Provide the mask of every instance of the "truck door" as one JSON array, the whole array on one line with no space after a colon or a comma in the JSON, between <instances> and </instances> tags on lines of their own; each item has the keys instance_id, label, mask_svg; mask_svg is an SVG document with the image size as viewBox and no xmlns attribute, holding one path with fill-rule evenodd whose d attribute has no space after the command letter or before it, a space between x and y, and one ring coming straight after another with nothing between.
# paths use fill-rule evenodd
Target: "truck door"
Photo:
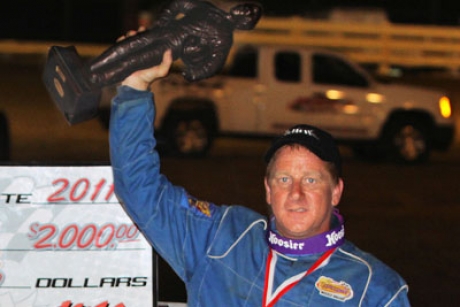
<instances>
[{"instance_id":1,"label":"truck door","mask_svg":"<svg viewBox=\"0 0 460 307\"><path fill-rule=\"evenodd\" d=\"M259 56L258 49L251 46L243 46L237 52L232 62L225 72L224 82L225 82L223 97L219 101L219 116L221 131L225 133L250 134L255 134L259 133L260 125L260 117L261 109L260 98L264 93L264 87L259 84Z\"/></svg>"},{"instance_id":2,"label":"truck door","mask_svg":"<svg viewBox=\"0 0 460 307\"><path fill-rule=\"evenodd\" d=\"M312 83L311 104L309 107L307 102L306 110L312 109L313 114L318 113L315 119L317 125L328 131L337 138L348 139L360 139L365 138L369 133L368 128L374 121L372 110L378 105L380 95L371 93L371 82L369 78L355 67L349 62L333 54L321 53L314 53L311 58L312 59L311 82ZM370 104L369 97L374 100Z\"/></svg>"},{"instance_id":3,"label":"truck door","mask_svg":"<svg viewBox=\"0 0 460 307\"><path fill-rule=\"evenodd\" d=\"M364 133L361 121L360 105L369 85L366 79L344 63L339 61L334 56L331 61L328 54L320 54L302 53L295 51L278 51L273 56L273 79L270 88L270 102L267 106L267 118L269 118L267 129L277 133L295 124L306 123L320 127L330 132L336 137L359 137Z\"/></svg>"}]
</instances>

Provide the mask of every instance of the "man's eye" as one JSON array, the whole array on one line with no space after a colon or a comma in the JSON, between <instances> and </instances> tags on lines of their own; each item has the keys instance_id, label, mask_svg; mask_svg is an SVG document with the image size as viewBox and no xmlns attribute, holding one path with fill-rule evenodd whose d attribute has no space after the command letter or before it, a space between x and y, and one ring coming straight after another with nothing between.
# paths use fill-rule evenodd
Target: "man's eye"
<instances>
[{"instance_id":1,"label":"man's eye","mask_svg":"<svg viewBox=\"0 0 460 307\"><path fill-rule=\"evenodd\" d=\"M309 184L312 184L316 182L316 179L315 178L307 177L309 178L305 178L305 182Z\"/></svg>"},{"instance_id":2,"label":"man's eye","mask_svg":"<svg viewBox=\"0 0 460 307\"><path fill-rule=\"evenodd\" d=\"M289 181L289 177L281 177L280 180L281 183L288 183Z\"/></svg>"}]
</instances>

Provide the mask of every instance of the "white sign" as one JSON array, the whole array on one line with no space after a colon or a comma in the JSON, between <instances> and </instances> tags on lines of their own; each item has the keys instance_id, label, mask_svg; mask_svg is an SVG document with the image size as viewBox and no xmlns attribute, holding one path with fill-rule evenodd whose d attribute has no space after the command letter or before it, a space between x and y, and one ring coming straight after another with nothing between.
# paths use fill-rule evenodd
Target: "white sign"
<instances>
[{"instance_id":1,"label":"white sign","mask_svg":"<svg viewBox=\"0 0 460 307\"><path fill-rule=\"evenodd\" d=\"M0 167L0 307L107 307L152 306L154 299L152 265L152 249L124 211L114 194L112 172L110 166L52 167Z\"/></svg>"}]
</instances>

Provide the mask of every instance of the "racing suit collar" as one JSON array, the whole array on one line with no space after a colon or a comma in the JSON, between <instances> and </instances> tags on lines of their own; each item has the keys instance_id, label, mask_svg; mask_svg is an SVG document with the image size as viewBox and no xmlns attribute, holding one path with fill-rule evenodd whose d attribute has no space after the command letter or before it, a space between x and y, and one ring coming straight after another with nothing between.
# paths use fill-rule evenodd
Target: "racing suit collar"
<instances>
[{"instance_id":1,"label":"racing suit collar","mask_svg":"<svg viewBox=\"0 0 460 307\"><path fill-rule=\"evenodd\" d=\"M276 229L275 220L274 216L271 217L267 234L267 242L270 248L283 255L291 255L296 256L313 254L322 253L334 248L341 246L345 240L345 236L344 221L338 210L334 208L333 216L331 220L331 226L330 230L309 238L303 239L292 239L281 236Z\"/></svg>"}]
</instances>

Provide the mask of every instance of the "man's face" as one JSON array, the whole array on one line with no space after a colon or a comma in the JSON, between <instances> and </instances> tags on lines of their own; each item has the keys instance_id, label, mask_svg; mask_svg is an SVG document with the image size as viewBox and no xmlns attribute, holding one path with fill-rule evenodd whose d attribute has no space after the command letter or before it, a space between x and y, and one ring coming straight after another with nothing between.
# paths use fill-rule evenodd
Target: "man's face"
<instances>
[{"instance_id":1,"label":"man's face","mask_svg":"<svg viewBox=\"0 0 460 307\"><path fill-rule=\"evenodd\" d=\"M314 154L302 146L284 146L278 150L274 158L272 168L264 182L266 191L266 201L270 205L275 216L277 229L281 235L294 239L307 238L329 230L332 211L334 206L338 204L342 194L343 182L340 178L336 183L327 169L327 164Z\"/></svg>"}]
</instances>

